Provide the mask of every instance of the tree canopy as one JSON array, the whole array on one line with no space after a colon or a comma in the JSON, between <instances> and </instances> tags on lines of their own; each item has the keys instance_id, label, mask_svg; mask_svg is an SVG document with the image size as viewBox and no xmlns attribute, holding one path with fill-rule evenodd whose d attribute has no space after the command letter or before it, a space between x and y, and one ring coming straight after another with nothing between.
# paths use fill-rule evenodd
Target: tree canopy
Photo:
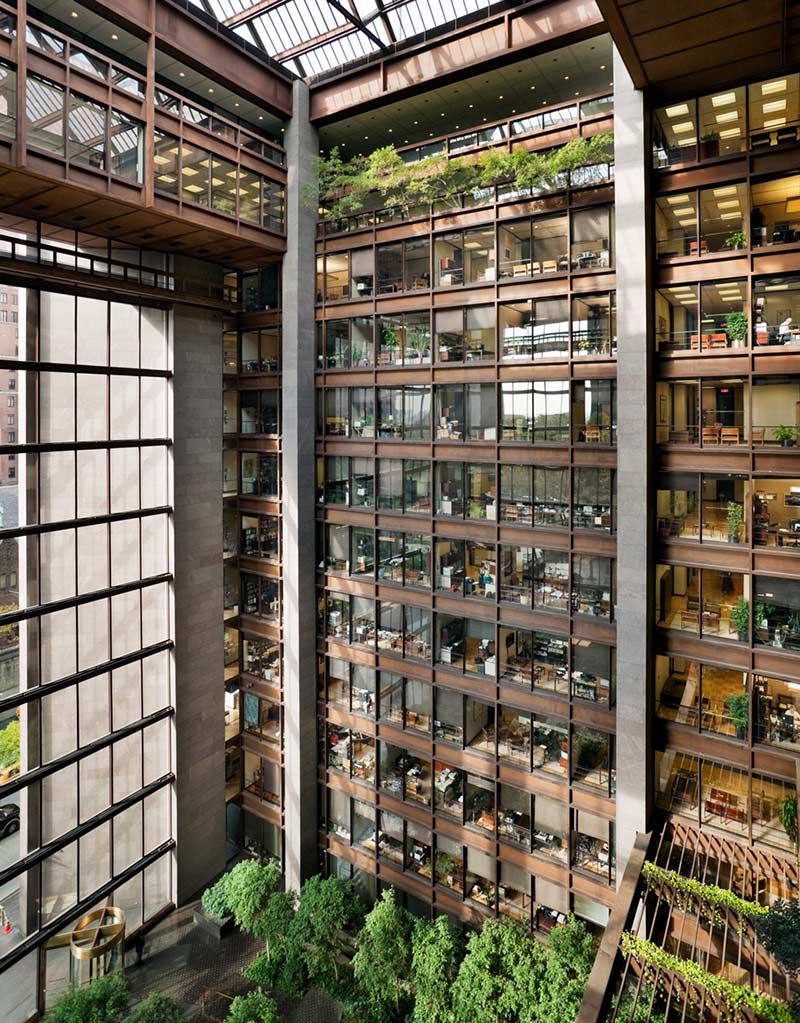
<instances>
[{"instance_id":1,"label":"tree canopy","mask_svg":"<svg viewBox=\"0 0 800 1023\"><path fill-rule=\"evenodd\" d=\"M356 953L353 959L354 977L363 999L365 1012L370 1023L392 1023L397 1019L404 1019L412 1001L411 974L413 920L408 912L396 904L394 889L387 889L367 916L356 940Z\"/></svg>"},{"instance_id":2,"label":"tree canopy","mask_svg":"<svg viewBox=\"0 0 800 1023\"><path fill-rule=\"evenodd\" d=\"M789 974L797 973L800 969L800 902L796 898L787 900L777 899L771 907L768 913L756 919L756 928L759 939L764 947Z\"/></svg>"}]
</instances>

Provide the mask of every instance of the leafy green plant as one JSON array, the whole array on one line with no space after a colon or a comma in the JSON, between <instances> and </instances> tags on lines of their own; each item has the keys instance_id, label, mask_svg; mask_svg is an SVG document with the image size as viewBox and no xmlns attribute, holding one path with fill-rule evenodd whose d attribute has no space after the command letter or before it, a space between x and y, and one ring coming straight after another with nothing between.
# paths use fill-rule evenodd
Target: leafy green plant
<instances>
[{"instance_id":1,"label":"leafy green plant","mask_svg":"<svg viewBox=\"0 0 800 1023\"><path fill-rule=\"evenodd\" d=\"M719 133L715 131L710 132L706 133L701 136L701 142L710 142L719 141L720 137Z\"/></svg>"},{"instance_id":2,"label":"leafy green plant","mask_svg":"<svg viewBox=\"0 0 800 1023\"><path fill-rule=\"evenodd\" d=\"M265 864L253 859L247 859L238 863L212 886L203 893L201 903L205 912L218 919L229 915L233 916L237 926L249 933L255 933L259 918L264 911L270 897L277 887L280 879L280 871L274 860Z\"/></svg>"},{"instance_id":3,"label":"leafy green plant","mask_svg":"<svg viewBox=\"0 0 800 1023\"><path fill-rule=\"evenodd\" d=\"M783 446L793 446L797 432L796 427L781 424L773 430L774 439Z\"/></svg>"},{"instance_id":4,"label":"leafy green plant","mask_svg":"<svg viewBox=\"0 0 800 1023\"><path fill-rule=\"evenodd\" d=\"M725 316L727 334L731 341L737 342L744 342L747 336L748 322L747 315L741 311L728 311Z\"/></svg>"},{"instance_id":5,"label":"leafy green plant","mask_svg":"<svg viewBox=\"0 0 800 1023\"><path fill-rule=\"evenodd\" d=\"M757 923L757 935L763 946L790 975L800 972L800 903L797 898L788 900L777 899L762 918Z\"/></svg>"},{"instance_id":6,"label":"leafy green plant","mask_svg":"<svg viewBox=\"0 0 800 1023\"><path fill-rule=\"evenodd\" d=\"M723 243L723 248L736 249L746 246L747 242L747 238L744 232L740 231L737 231L728 236Z\"/></svg>"},{"instance_id":7,"label":"leafy green plant","mask_svg":"<svg viewBox=\"0 0 800 1023\"><path fill-rule=\"evenodd\" d=\"M739 735L743 736L746 733L749 722L750 714L750 696L746 693L741 694L731 694L725 699L725 704L730 714L731 720Z\"/></svg>"},{"instance_id":8,"label":"leafy green plant","mask_svg":"<svg viewBox=\"0 0 800 1023\"><path fill-rule=\"evenodd\" d=\"M430 337L429 333L419 329L408 332L407 339L407 347L418 356L420 362L430 349Z\"/></svg>"},{"instance_id":9,"label":"leafy green plant","mask_svg":"<svg viewBox=\"0 0 800 1023\"><path fill-rule=\"evenodd\" d=\"M387 889L366 917L356 939L356 952L352 962L354 977L364 999L366 1012L371 1023L400 1023L405 1019L413 998L410 980L412 953L412 918L406 910L396 904L394 889Z\"/></svg>"},{"instance_id":10,"label":"leafy green plant","mask_svg":"<svg viewBox=\"0 0 800 1023\"><path fill-rule=\"evenodd\" d=\"M153 993L135 1008L127 1023L180 1023L184 1018L182 1010L174 998L158 993Z\"/></svg>"},{"instance_id":11,"label":"leafy green plant","mask_svg":"<svg viewBox=\"0 0 800 1023\"><path fill-rule=\"evenodd\" d=\"M410 1023L451 1023L450 991L463 955L461 940L450 924L446 916L441 915L432 922L417 920L412 937L412 977L415 990L414 1006L410 1018Z\"/></svg>"},{"instance_id":12,"label":"leafy green plant","mask_svg":"<svg viewBox=\"0 0 800 1023\"><path fill-rule=\"evenodd\" d=\"M95 979L87 986L79 988L71 988L59 997L45 1015L45 1023L120 1023L127 1009L129 1000L127 984L122 973L112 973Z\"/></svg>"},{"instance_id":13,"label":"leafy green plant","mask_svg":"<svg viewBox=\"0 0 800 1023\"><path fill-rule=\"evenodd\" d=\"M740 597L730 613L730 619L740 638L747 636L750 625L750 607L749 602L746 598Z\"/></svg>"},{"instance_id":14,"label":"leafy green plant","mask_svg":"<svg viewBox=\"0 0 800 1023\"><path fill-rule=\"evenodd\" d=\"M739 532L742 525L744 516L742 503L734 502L729 502L727 508L727 522L729 534L731 538L738 542Z\"/></svg>"},{"instance_id":15,"label":"leafy green plant","mask_svg":"<svg viewBox=\"0 0 800 1023\"><path fill-rule=\"evenodd\" d=\"M682 978L691 987L699 989L705 994L706 1004L716 1009L720 1023L740 1023L743 1018L742 1010L746 1007L750 1008L759 1016L771 1023L793 1023L792 1011L787 1004L757 993L748 985L740 985L708 972L696 962L684 959L668 952L663 948L646 939L641 938L629 932L623 932L620 951L627 957L636 957L643 966L645 978L650 983L656 982L659 969L668 970Z\"/></svg>"},{"instance_id":16,"label":"leafy green plant","mask_svg":"<svg viewBox=\"0 0 800 1023\"><path fill-rule=\"evenodd\" d=\"M293 891L276 891L270 897L263 911L259 916L253 929L255 936L264 943L265 947L256 960L243 971L246 977L265 987L271 988L276 985L285 961L288 936L295 910L296 896Z\"/></svg>"},{"instance_id":17,"label":"leafy green plant","mask_svg":"<svg viewBox=\"0 0 800 1023\"><path fill-rule=\"evenodd\" d=\"M21 737L20 724L19 720L12 720L0 733L0 767L9 767L20 762L21 751Z\"/></svg>"},{"instance_id":18,"label":"leafy green plant","mask_svg":"<svg viewBox=\"0 0 800 1023\"><path fill-rule=\"evenodd\" d=\"M461 193L474 193L504 181L513 181L519 190L536 189L552 184L566 171L590 164L609 160L613 137L611 133L603 133L587 138L575 138L565 145L545 153L518 148L510 152L490 149L471 156L450 158L445 154L438 154L407 165L393 146L382 147L363 157L343 160L338 147L334 147L328 157L317 160L318 183L307 192L306 200L311 206L322 205L330 219L337 220L363 211L378 202L384 206L397 208L405 217L412 208L430 206L433 202L445 209Z\"/></svg>"},{"instance_id":19,"label":"leafy green plant","mask_svg":"<svg viewBox=\"0 0 800 1023\"><path fill-rule=\"evenodd\" d=\"M625 991L619 993L613 1000L611 1009L605 1023L664 1023L663 1012L658 1011L663 1004L663 999L657 987L651 984L643 983L640 990L637 981L632 981Z\"/></svg>"},{"instance_id":20,"label":"leafy green plant","mask_svg":"<svg viewBox=\"0 0 800 1023\"><path fill-rule=\"evenodd\" d=\"M280 1018L275 1001L261 990L257 990L243 996L238 996L234 998L225 1023L280 1023Z\"/></svg>"},{"instance_id":21,"label":"leafy green plant","mask_svg":"<svg viewBox=\"0 0 800 1023\"><path fill-rule=\"evenodd\" d=\"M781 822L785 832L792 843L796 848L798 841L797 802L797 796L785 797L781 807Z\"/></svg>"},{"instance_id":22,"label":"leafy green plant","mask_svg":"<svg viewBox=\"0 0 800 1023\"><path fill-rule=\"evenodd\" d=\"M731 910L740 917L757 917L768 913L768 908L760 904L740 897L728 889L698 881L671 870L664 869L649 861L645 861L642 868L642 874L648 886L652 887L658 884L666 885L674 891L688 896L691 901L684 904L684 908L710 919L714 911L713 907L723 907Z\"/></svg>"},{"instance_id":23,"label":"leafy green plant","mask_svg":"<svg viewBox=\"0 0 800 1023\"><path fill-rule=\"evenodd\" d=\"M218 881L203 892L201 903L202 908L207 915L219 920L231 915L227 899L227 886L229 876L226 872Z\"/></svg>"}]
</instances>

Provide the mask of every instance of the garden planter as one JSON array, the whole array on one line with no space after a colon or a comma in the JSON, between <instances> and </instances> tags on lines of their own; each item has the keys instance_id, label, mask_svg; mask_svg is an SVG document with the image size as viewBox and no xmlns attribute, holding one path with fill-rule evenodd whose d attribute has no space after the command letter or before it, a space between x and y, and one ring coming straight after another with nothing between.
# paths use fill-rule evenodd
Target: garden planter
<instances>
[{"instance_id":1,"label":"garden planter","mask_svg":"<svg viewBox=\"0 0 800 1023\"><path fill-rule=\"evenodd\" d=\"M202 935L212 941L218 942L233 931L235 926L232 915L221 918L213 917L203 911L201 907L193 909L193 921L200 931Z\"/></svg>"}]
</instances>

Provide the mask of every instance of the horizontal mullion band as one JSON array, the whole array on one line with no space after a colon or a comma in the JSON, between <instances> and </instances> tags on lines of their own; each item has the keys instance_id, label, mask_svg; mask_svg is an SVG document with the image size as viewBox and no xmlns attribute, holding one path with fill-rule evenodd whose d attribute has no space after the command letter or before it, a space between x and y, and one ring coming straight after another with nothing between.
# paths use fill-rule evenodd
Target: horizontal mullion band
<instances>
[{"instance_id":1,"label":"horizontal mullion band","mask_svg":"<svg viewBox=\"0 0 800 1023\"><path fill-rule=\"evenodd\" d=\"M173 649L174 644L172 640L165 640L129 654L113 659L42 685L18 692L0 699L0 714L11 711L45 697L127 665L142 660L157 653Z\"/></svg>"},{"instance_id":2,"label":"horizontal mullion band","mask_svg":"<svg viewBox=\"0 0 800 1023\"><path fill-rule=\"evenodd\" d=\"M172 572L168 572L127 583L118 585L60 600L34 606L5 614L0 616L0 627L22 621L93 602L93 601L125 593L144 589L165 582L172 581Z\"/></svg>"},{"instance_id":3,"label":"horizontal mullion band","mask_svg":"<svg viewBox=\"0 0 800 1023\"><path fill-rule=\"evenodd\" d=\"M172 514L173 510L171 504L150 508L72 519L0 529L0 542L4 539L35 535L69 529L144 518L166 514Z\"/></svg>"},{"instance_id":4,"label":"horizontal mullion band","mask_svg":"<svg viewBox=\"0 0 800 1023\"><path fill-rule=\"evenodd\" d=\"M100 901L155 862L167 852L175 848L175 839L170 839L105 883L93 893L63 912L58 916L29 936L0 960L0 974L37 949L44 941L58 933L61 929L69 925L71 921L81 918Z\"/></svg>"},{"instance_id":5,"label":"horizontal mullion band","mask_svg":"<svg viewBox=\"0 0 800 1023\"><path fill-rule=\"evenodd\" d=\"M33 454L41 452L113 449L135 447L151 447L158 446L171 447L173 442L171 438L149 438L143 439L81 441L36 442L0 445L0 454Z\"/></svg>"},{"instance_id":6,"label":"horizontal mullion band","mask_svg":"<svg viewBox=\"0 0 800 1023\"><path fill-rule=\"evenodd\" d=\"M7 369L11 371L76 373L112 376L140 377L172 379L173 375L172 370L163 370L151 368L140 368L125 366L106 366L95 364L52 362L33 360L24 360L0 356L0 368Z\"/></svg>"},{"instance_id":7,"label":"horizontal mullion band","mask_svg":"<svg viewBox=\"0 0 800 1023\"><path fill-rule=\"evenodd\" d=\"M118 815L172 782L175 774L170 772L101 811L53 841L33 851L0 873L0 887L26 871Z\"/></svg>"}]
</instances>

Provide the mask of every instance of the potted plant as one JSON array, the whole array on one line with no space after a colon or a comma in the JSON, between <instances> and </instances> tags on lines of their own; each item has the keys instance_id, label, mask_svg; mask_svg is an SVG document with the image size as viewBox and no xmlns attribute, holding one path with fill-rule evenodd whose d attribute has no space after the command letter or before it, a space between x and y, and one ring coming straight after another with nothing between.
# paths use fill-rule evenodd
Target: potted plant
<instances>
[{"instance_id":1,"label":"potted plant","mask_svg":"<svg viewBox=\"0 0 800 1023\"><path fill-rule=\"evenodd\" d=\"M417 355L417 362L422 363L429 352L430 344L429 334L422 330L416 329L409 331L408 337L408 343L407 347Z\"/></svg>"},{"instance_id":2,"label":"potted plant","mask_svg":"<svg viewBox=\"0 0 800 1023\"><path fill-rule=\"evenodd\" d=\"M723 244L723 248L737 250L745 247L747 243L747 238L743 231L737 231L730 234Z\"/></svg>"},{"instance_id":3,"label":"potted plant","mask_svg":"<svg viewBox=\"0 0 800 1023\"><path fill-rule=\"evenodd\" d=\"M727 519L730 543L740 543L740 531L743 521L743 505L737 502L728 502Z\"/></svg>"},{"instance_id":4,"label":"potted plant","mask_svg":"<svg viewBox=\"0 0 800 1023\"><path fill-rule=\"evenodd\" d=\"M797 428L786 425L779 425L773 432L775 440L784 447L790 447L794 445Z\"/></svg>"},{"instance_id":5,"label":"potted plant","mask_svg":"<svg viewBox=\"0 0 800 1023\"><path fill-rule=\"evenodd\" d=\"M743 347L746 340L748 327L748 319L746 314L741 311L731 311L726 314L726 329L728 337L734 347Z\"/></svg>"},{"instance_id":6,"label":"potted plant","mask_svg":"<svg viewBox=\"0 0 800 1023\"><path fill-rule=\"evenodd\" d=\"M701 136L700 143L700 159L704 160L713 158L719 156L719 147L720 137L719 133L715 131L711 131Z\"/></svg>"},{"instance_id":7,"label":"potted plant","mask_svg":"<svg viewBox=\"0 0 800 1023\"><path fill-rule=\"evenodd\" d=\"M741 642L745 642L748 634L750 621L750 614L749 601L741 596L733 608L730 615L733 626L738 633L738 637Z\"/></svg>"},{"instance_id":8,"label":"potted plant","mask_svg":"<svg viewBox=\"0 0 800 1023\"><path fill-rule=\"evenodd\" d=\"M395 362L396 358L395 353L399 345L399 340L396 331L390 328L383 327L381 337L382 348L388 350L391 362Z\"/></svg>"},{"instance_id":9,"label":"potted plant","mask_svg":"<svg viewBox=\"0 0 800 1023\"><path fill-rule=\"evenodd\" d=\"M781 822L785 831L793 846L797 847L798 833L797 806L797 796L785 797L781 807Z\"/></svg>"},{"instance_id":10,"label":"potted plant","mask_svg":"<svg viewBox=\"0 0 800 1023\"><path fill-rule=\"evenodd\" d=\"M193 921L198 927L201 933L217 941L233 930L234 924L233 914L230 909L228 902L228 894L229 874L224 874L215 884L205 890L202 897L200 906L193 909Z\"/></svg>"},{"instance_id":11,"label":"potted plant","mask_svg":"<svg viewBox=\"0 0 800 1023\"><path fill-rule=\"evenodd\" d=\"M749 719L750 697L746 692L741 694L732 694L726 698L725 704L729 712L732 723L736 730L736 734L737 738L742 739L746 738Z\"/></svg>"}]
</instances>

